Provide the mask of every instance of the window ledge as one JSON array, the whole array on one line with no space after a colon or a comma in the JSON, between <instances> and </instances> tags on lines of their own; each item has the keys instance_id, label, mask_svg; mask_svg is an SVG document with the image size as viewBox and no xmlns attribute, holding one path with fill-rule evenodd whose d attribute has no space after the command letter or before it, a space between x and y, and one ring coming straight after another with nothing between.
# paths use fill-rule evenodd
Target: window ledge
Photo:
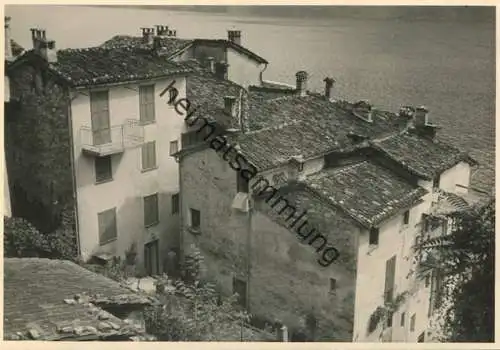
<instances>
[{"instance_id":1,"label":"window ledge","mask_svg":"<svg viewBox=\"0 0 500 350\"><path fill-rule=\"evenodd\" d=\"M113 178L111 178L107 179L98 181L95 181L95 185L98 185L108 183L113 181Z\"/></svg>"},{"instance_id":2,"label":"window ledge","mask_svg":"<svg viewBox=\"0 0 500 350\"><path fill-rule=\"evenodd\" d=\"M368 250L367 254L369 255L375 250L378 248L378 244L369 244Z\"/></svg>"},{"instance_id":3,"label":"window ledge","mask_svg":"<svg viewBox=\"0 0 500 350\"><path fill-rule=\"evenodd\" d=\"M149 172L155 170L159 169L158 168L158 166L156 166L151 168L145 169L141 169L141 172L144 173Z\"/></svg>"},{"instance_id":4,"label":"window ledge","mask_svg":"<svg viewBox=\"0 0 500 350\"><path fill-rule=\"evenodd\" d=\"M159 223L159 221L149 224L147 224L146 223L145 228L151 228L157 226Z\"/></svg>"},{"instance_id":5,"label":"window ledge","mask_svg":"<svg viewBox=\"0 0 500 350\"><path fill-rule=\"evenodd\" d=\"M156 120L152 120L150 121L139 121L139 124L142 126L150 125L151 124L155 124L156 122Z\"/></svg>"},{"instance_id":6,"label":"window ledge","mask_svg":"<svg viewBox=\"0 0 500 350\"><path fill-rule=\"evenodd\" d=\"M117 240L117 237L110 239L106 241L100 242L99 243L100 246L103 246L113 242Z\"/></svg>"}]
</instances>

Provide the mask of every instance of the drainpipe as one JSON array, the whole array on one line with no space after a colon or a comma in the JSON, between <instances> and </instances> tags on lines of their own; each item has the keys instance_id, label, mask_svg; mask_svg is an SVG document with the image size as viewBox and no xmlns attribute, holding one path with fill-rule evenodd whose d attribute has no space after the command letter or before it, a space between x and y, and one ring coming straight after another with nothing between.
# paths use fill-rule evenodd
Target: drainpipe
<instances>
[{"instance_id":1,"label":"drainpipe","mask_svg":"<svg viewBox=\"0 0 500 350\"><path fill-rule=\"evenodd\" d=\"M259 75L260 84L262 87L263 81L263 74L264 72L267 68L267 62L266 64L265 62L264 67L260 72Z\"/></svg>"},{"instance_id":2,"label":"drainpipe","mask_svg":"<svg viewBox=\"0 0 500 350\"><path fill-rule=\"evenodd\" d=\"M75 232L77 248L77 256L81 258L81 250L79 232L79 224L78 205L77 192L76 188L77 186L75 164L74 146L75 148L73 129L72 110L71 106L72 100L70 87L66 91L68 100L67 104L68 110L68 124L71 150L70 154L73 191L74 206L75 224Z\"/></svg>"}]
</instances>

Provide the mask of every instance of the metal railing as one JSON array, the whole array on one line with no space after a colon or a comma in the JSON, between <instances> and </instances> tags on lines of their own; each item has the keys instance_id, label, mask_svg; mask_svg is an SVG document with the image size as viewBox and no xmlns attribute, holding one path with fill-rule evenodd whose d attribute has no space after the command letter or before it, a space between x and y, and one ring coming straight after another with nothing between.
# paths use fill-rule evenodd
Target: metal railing
<instances>
[{"instance_id":1,"label":"metal railing","mask_svg":"<svg viewBox=\"0 0 500 350\"><path fill-rule=\"evenodd\" d=\"M144 139L144 129L138 120L126 120L124 124L120 125L112 126L108 128L96 129L92 130L92 128L87 126L82 126L80 130L80 137L82 150L92 154L101 156L114 154L123 152L128 147L132 147L142 143Z\"/></svg>"}]
</instances>

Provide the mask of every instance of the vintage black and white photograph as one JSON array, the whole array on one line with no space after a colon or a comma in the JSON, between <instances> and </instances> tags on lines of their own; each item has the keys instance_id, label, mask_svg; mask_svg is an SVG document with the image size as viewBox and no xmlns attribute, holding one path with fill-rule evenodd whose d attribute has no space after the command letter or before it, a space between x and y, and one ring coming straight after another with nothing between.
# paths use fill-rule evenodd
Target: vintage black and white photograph
<instances>
[{"instance_id":1,"label":"vintage black and white photograph","mask_svg":"<svg viewBox=\"0 0 500 350\"><path fill-rule=\"evenodd\" d=\"M411 343L494 342L495 250L495 6L443 6L251 5L173 5L166 2L153 5L5 5L4 10L4 178L3 339L7 341L314 342Z\"/></svg>"}]
</instances>

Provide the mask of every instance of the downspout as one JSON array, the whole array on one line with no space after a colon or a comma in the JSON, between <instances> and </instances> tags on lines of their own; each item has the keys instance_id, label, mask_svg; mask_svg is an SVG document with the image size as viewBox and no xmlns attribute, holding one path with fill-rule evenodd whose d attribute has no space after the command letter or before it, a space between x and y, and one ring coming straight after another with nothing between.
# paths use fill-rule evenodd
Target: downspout
<instances>
[{"instance_id":1,"label":"downspout","mask_svg":"<svg viewBox=\"0 0 500 350\"><path fill-rule=\"evenodd\" d=\"M248 214L247 237L247 294L246 292L247 298L246 302L247 306L247 311L250 312L250 295L251 275L251 270L252 266L251 261L251 251L252 253L251 246L252 225L253 211L253 203L250 193L248 193L248 203L249 209Z\"/></svg>"},{"instance_id":2,"label":"downspout","mask_svg":"<svg viewBox=\"0 0 500 350\"><path fill-rule=\"evenodd\" d=\"M73 130L72 110L71 106L73 99L71 96L71 91L69 87L66 89L68 101L67 105L68 109L68 122L71 150L70 154L71 164L71 168L73 188L74 209L75 223L75 232L77 247L77 255L80 259L81 255L81 250L79 232L79 220L78 209L77 186L75 164L75 159L74 150L75 146Z\"/></svg>"}]
</instances>

